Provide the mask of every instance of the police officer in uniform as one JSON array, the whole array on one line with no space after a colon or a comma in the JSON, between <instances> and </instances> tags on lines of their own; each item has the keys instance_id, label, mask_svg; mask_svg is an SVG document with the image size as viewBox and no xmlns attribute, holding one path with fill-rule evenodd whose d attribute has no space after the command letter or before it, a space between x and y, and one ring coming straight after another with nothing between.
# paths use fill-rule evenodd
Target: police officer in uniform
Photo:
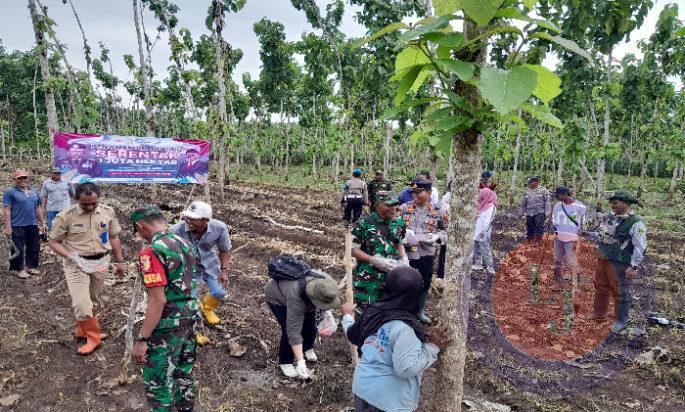
<instances>
[{"instance_id":1,"label":"police officer in uniform","mask_svg":"<svg viewBox=\"0 0 685 412\"><path fill-rule=\"evenodd\" d=\"M432 205L431 201L432 183L427 180L417 180L411 185L413 201L403 204L400 208L401 217L404 221L407 229L407 235L405 239L409 260L409 264L421 273L423 282L423 292L420 297L419 308L417 315L422 322L431 323L431 319L424 313L428 294L432 282L433 270L437 242L445 242L448 216Z\"/></svg>"},{"instance_id":2,"label":"police officer in uniform","mask_svg":"<svg viewBox=\"0 0 685 412\"><path fill-rule=\"evenodd\" d=\"M614 301L615 321L612 327L612 332L617 333L624 329L628 321L631 302L630 286L632 278L637 274L638 268L642 261L647 247L647 228L641 217L631 210L632 204L639 204L638 200L629 192L621 189L608 199L613 213L599 216L600 226L598 232L584 233L597 242L599 255L596 269L594 306L593 313L585 318L592 320L599 320L604 319L611 297Z\"/></svg>"},{"instance_id":3,"label":"police officer in uniform","mask_svg":"<svg viewBox=\"0 0 685 412\"><path fill-rule=\"evenodd\" d=\"M361 178L363 171L360 169L355 169L352 174L352 178L345 183L343 187L341 199L341 204L344 205L344 211L343 220L347 226L350 222L354 224L360 217L364 205L368 204L369 200L368 192L366 183Z\"/></svg>"},{"instance_id":4,"label":"police officer in uniform","mask_svg":"<svg viewBox=\"0 0 685 412\"><path fill-rule=\"evenodd\" d=\"M150 245L143 247L139 254L140 270L148 295L148 304L145 316L136 341L131 353L135 360L143 364L143 379L150 408L153 412L170 410L173 404L178 411L192 411L195 403L196 390L193 378L193 370L196 357L196 325L200 318L197 300L193 295L196 288L194 246L168 230L167 220L157 205L147 205L133 211L129 217L135 229Z\"/></svg>"},{"instance_id":5,"label":"police officer in uniform","mask_svg":"<svg viewBox=\"0 0 685 412\"><path fill-rule=\"evenodd\" d=\"M77 322L75 337L86 339L86 344L78 348L78 353L82 355L90 354L100 345L102 337L98 320L95 315L94 306L99 303L99 297L105 283L112 254L116 263L116 273L120 277L125 274L120 237L121 228L112 208L99 203L100 195L100 188L93 183L85 183L77 186L74 193L77 203L65 209L56 216L50 236L49 245L55 253L63 258L63 267Z\"/></svg>"}]
</instances>

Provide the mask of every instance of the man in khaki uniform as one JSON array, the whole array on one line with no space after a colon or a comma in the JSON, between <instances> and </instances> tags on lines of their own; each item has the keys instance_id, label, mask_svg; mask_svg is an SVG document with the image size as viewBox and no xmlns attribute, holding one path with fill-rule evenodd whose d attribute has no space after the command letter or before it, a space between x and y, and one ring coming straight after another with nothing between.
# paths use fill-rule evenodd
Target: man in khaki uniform
<instances>
[{"instance_id":1,"label":"man in khaki uniform","mask_svg":"<svg viewBox=\"0 0 685 412\"><path fill-rule=\"evenodd\" d=\"M75 198L77 202L58 214L54 221L49 245L55 253L63 257L63 266L77 322L75 337L87 339L86 344L78 348L78 354L88 355L100 345L102 337L98 321L94 314L94 304L98 303L111 260L111 254L114 254L117 276L121 277L125 273L120 240L118 236L121 230L113 208L99 204L100 190L94 183L84 183L75 188Z\"/></svg>"}]
</instances>

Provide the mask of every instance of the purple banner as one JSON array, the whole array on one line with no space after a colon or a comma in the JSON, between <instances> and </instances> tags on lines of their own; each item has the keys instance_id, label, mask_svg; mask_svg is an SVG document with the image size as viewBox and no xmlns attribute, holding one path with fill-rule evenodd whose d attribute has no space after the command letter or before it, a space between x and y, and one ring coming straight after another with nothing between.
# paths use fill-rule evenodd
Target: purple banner
<instances>
[{"instance_id":1,"label":"purple banner","mask_svg":"<svg viewBox=\"0 0 685 412\"><path fill-rule=\"evenodd\" d=\"M81 183L91 181L102 183L154 183L205 184L208 178L209 160L211 145L209 141L145 137L106 135L89 135L58 132L53 132L55 165L61 168L64 180L74 183Z\"/></svg>"}]
</instances>

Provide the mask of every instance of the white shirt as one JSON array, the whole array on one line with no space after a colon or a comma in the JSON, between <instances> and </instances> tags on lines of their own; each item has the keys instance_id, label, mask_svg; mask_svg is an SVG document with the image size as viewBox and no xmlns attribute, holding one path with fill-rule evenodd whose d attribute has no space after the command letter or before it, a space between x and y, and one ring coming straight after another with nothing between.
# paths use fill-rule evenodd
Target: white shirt
<instances>
[{"instance_id":1,"label":"white shirt","mask_svg":"<svg viewBox=\"0 0 685 412\"><path fill-rule=\"evenodd\" d=\"M431 203L433 207L439 210L441 209L441 201L438 188L434 185L432 186L431 197Z\"/></svg>"},{"instance_id":2,"label":"white shirt","mask_svg":"<svg viewBox=\"0 0 685 412\"><path fill-rule=\"evenodd\" d=\"M476 223L476 227L474 236L474 240L477 241L486 242L490 240L491 236L491 225L495 215L496 209L493 204L492 207L478 215Z\"/></svg>"}]
</instances>

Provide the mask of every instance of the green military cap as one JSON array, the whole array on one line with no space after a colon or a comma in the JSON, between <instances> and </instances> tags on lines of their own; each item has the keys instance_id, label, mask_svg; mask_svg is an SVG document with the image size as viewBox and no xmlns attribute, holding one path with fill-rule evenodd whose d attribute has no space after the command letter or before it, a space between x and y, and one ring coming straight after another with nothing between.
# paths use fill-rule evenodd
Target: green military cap
<instances>
[{"instance_id":1,"label":"green military cap","mask_svg":"<svg viewBox=\"0 0 685 412\"><path fill-rule=\"evenodd\" d=\"M147 204L143 206L132 211L130 215L130 219L133 224L141 220L151 216L159 215L163 215L162 211L157 205L151 204Z\"/></svg>"},{"instance_id":2,"label":"green military cap","mask_svg":"<svg viewBox=\"0 0 685 412\"><path fill-rule=\"evenodd\" d=\"M617 190L609 199L610 201L615 200L623 201L624 202L630 204L639 204L638 200L633 194L626 190Z\"/></svg>"},{"instance_id":3,"label":"green military cap","mask_svg":"<svg viewBox=\"0 0 685 412\"><path fill-rule=\"evenodd\" d=\"M399 201L397 197L393 192L389 191L380 191L376 193L376 201L385 203L386 205L393 206L399 204Z\"/></svg>"}]
</instances>

